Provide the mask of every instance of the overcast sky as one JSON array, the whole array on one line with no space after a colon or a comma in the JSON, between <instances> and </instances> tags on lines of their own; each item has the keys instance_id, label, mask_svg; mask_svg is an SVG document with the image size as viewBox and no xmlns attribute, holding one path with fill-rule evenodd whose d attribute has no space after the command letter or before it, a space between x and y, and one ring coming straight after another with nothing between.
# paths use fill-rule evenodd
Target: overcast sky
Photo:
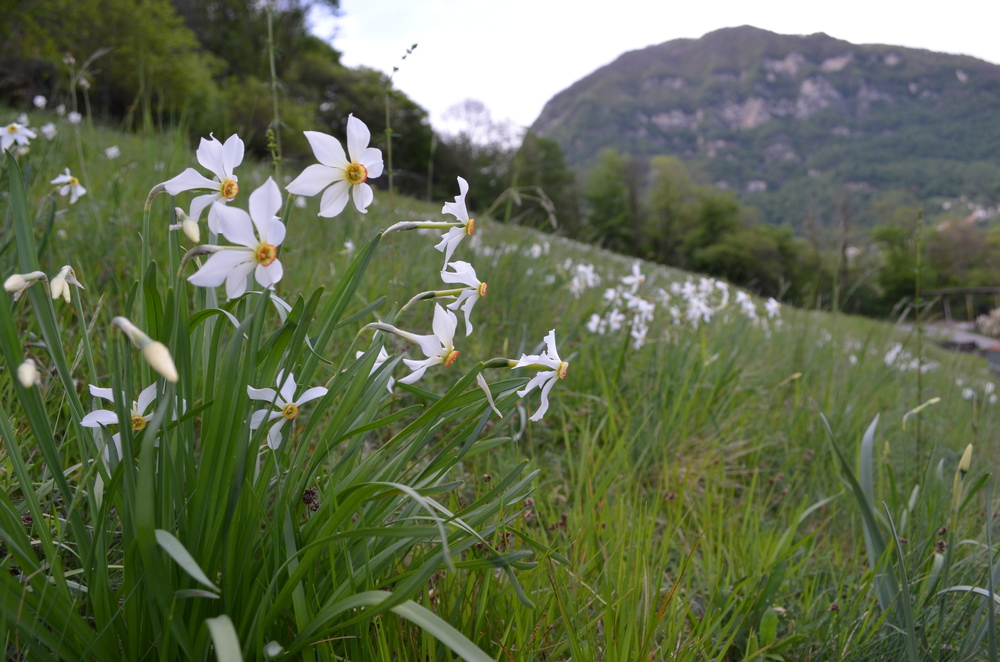
<instances>
[{"instance_id":1,"label":"overcast sky","mask_svg":"<svg viewBox=\"0 0 1000 662\"><path fill-rule=\"evenodd\" d=\"M819 3L779 0L727 0L698 3L682 0L342 0L339 18L318 17L313 28L342 52L345 65L363 65L387 72L399 65L394 81L397 87L430 112L432 124L439 129L447 128L444 118L447 109L469 98L485 102L496 120L509 119L519 126L529 126L552 96L623 53L678 38L697 38L718 28L751 25L783 34L809 34L820 32L858 44L881 43L970 55L1000 64L1000 0L954 0L931 2L924 0L838 0ZM414 42L419 46L404 63L400 59Z\"/></svg>"}]
</instances>

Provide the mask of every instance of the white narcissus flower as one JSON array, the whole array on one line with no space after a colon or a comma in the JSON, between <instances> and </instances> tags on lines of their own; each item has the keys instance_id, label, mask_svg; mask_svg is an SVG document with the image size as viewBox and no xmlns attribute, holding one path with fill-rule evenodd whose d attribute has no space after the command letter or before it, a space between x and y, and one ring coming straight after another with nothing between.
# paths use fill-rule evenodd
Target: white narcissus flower
<instances>
[{"instance_id":1,"label":"white narcissus flower","mask_svg":"<svg viewBox=\"0 0 1000 662\"><path fill-rule=\"evenodd\" d=\"M114 145L105 149L105 154L108 159L117 159L120 155L120 150L118 146Z\"/></svg>"},{"instance_id":2,"label":"white narcissus flower","mask_svg":"<svg viewBox=\"0 0 1000 662\"><path fill-rule=\"evenodd\" d=\"M470 335L473 329L470 319L472 309L480 297L486 296L487 284L479 280L473 267L469 263L461 261L447 263L455 272L441 271L441 279L447 283L456 283L466 285L468 289L464 289L457 297L455 301L446 307L451 310L457 310L461 307L464 314L466 327L466 336Z\"/></svg>"},{"instance_id":3,"label":"white narcissus flower","mask_svg":"<svg viewBox=\"0 0 1000 662\"><path fill-rule=\"evenodd\" d=\"M373 374L380 368L382 364L390 358L384 347L381 347L374 363L370 371L369 375ZM390 376L387 384L387 388L391 395L395 382L394 378ZM356 352L356 359L360 359L366 352L360 350Z\"/></svg>"},{"instance_id":4,"label":"white narcissus flower","mask_svg":"<svg viewBox=\"0 0 1000 662\"><path fill-rule=\"evenodd\" d=\"M427 358L421 361L404 359L404 363L414 372L399 380L400 383L411 384L420 379L428 368L435 365L444 364L447 368L455 361L459 353L454 347L453 343L455 332L457 328L457 318L454 313L446 310L436 303L432 326L433 334L425 335L419 335L398 330L394 332L399 336L416 343Z\"/></svg>"},{"instance_id":5,"label":"white narcissus flower","mask_svg":"<svg viewBox=\"0 0 1000 662\"><path fill-rule=\"evenodd\" d=\"M373 200L373 191L366 181L381 175L383 170L383 162L380 149L369 147L371 135L366 125L352 114L348 116L347 133L347 154L337 139L325 133L310 131L304 133L312 148L319 164L310 165L286 187L287 191L296 195L311 197L325 190L321 199L319 216L330 218L339 215L346 206L350 192L358 212L365 213Z\"/></svg>"},{"instance_id":6,"label":"white narcissus flower","mask_svg":"<svg viewBox=\"0 0 1000 662\"><path fill-rule=\"evenodd\" d=\"M155 382L140 392L137 400L132 402L131 411L131 428L135 433L143 430L153 415L152 411L146 413L158 393ZM83 427L96 428L119 424L117 412L110 410L95 410L86 415L80 423ZM114 395L111 388L100 388L90 384L89 390L92 396L104 399L114 403ZM120 433L115 433L112 438L116 449L117 459L121 459L122 455ZM109 450L106 446L103 451L103 456L106 463L109 459Z\"/></svg>"},{"instance_id":7,"label":"white narcissus flower","mask_svg":"<svg viewBox=\"0 0 1000 662\"><path fill-rule=\"evenodd\" d=\"M549 407L548 396L557 379L564 379L568 370L569 363L560 359L555 342L554 328L545 337L546 351L539 355L523 355L512 368L531 368L541 371L532 378L523 389L517 392L518 396L523 397L535 388L541 388L541 404L538 410L529 419L533 421L541 420Z\"/></svg>"},{"instance_id":8,"label":"white narcissus flower","mask_svg":"<svg viewBox=\"0 0 1000 662\"><path fill-rule=\"evenodd\" d=\"M43 109L47 106L47 100L45 96L41 95L36 95L33 99L33 104L36 108Z\"/></svg>"},{"instance_id":9,"label":"white narcissus flower","mask_svg":"<svg viewBox=\"0 0 1000 662\"><path fill-rule=\"evenodd\" d=\"M770 298L765 302L764 306L769 318L779 317L781 304L773 298Z\"/></svg>"},{"instance_id":10,"label":"white narcissus flower","mask_svg":"<svg viewBox=\"0 0 1000 662\"><path fill-rule=\"evenodd\" d=\"M199 163L215 175L215 180L208 179L193 168L188 168L179 175L161 184L170 195L175 196L185 191L211 191L192 200L189 215L196 223L205 209L210 206L208 217L209 230L216 233L220 232L219 221L216 211L227 202L234 199L239 193L238 179L233 171L241 164L244 156L244 142L234 133L223 143L210 134L210 139L201 139L196 155Z\"/></svg>"},{"instance_id":11,"label":"white narcissus flower","mask_svg":"<svg viewBox=\"0 0 1000 662\"><path fill-rule=\"evenodd\" d=\"M48 140L53 140L57 134L57 130L55 125L50 122L41 127L40 130L43 136Z\"/></svg>"},{"instance_id":12,"label":"white narcissus flower","mask_svg":"<svg viewBox=\"0 0 1000 662\"><path fill-rule=\"evenodd\" d=\"M82 289L86 288L76 279L74 269L69 265L64 265L57 275L52 278L50 282L50 292L53 299L63 298L66 303L71 303L71 299L70 284L74 285Z\"/></svg>"},{"instance_id":13,"label":"white narcissus flower","mask_svg":"<svg viewBox=\"0 0 1000 662\"><path fill-rule=\"evenodd\" d=\"M277 409L263 409L255 411L251 416L250 423L250 429L255 430L265 423L277 419L281 419L268 431L267 444L272 449L276 449L280 446L282 429L286 421L294 420L299 414L300 407L306 403L326 395L329 389L323 387L313 387L307 390L296 399L295 394L297 387L293 374L289 373L288 377L283 380L283 370L277 375L278 392L271 388L256 389L247 385L247 393L252 400L263 401L274 404Z\"/></svg>"},{"instance_id":14,"label":"white narcissus flower","mask_svg":"<svg viewBox=\"0 0 1000 662\"><path fill-rule=\"evenodd\" d=\"M30 140L36 138L36 134L21 123L14 122L0 130L0 150L8 150L12 145L25 146L29 144Z\"/></svg>"},{"instance_id":15,"label":"white narcissus flower","mask_svg":"<svg viewBox=\"0 0 1000 662\"><path fill-rule=\"evenodd\" d=\"M640 286L645 282L645 276L641 273L639 261L633 263L631 275L622 277L620 278L620 282L624 285L629 286L632 294L635 294Z\"/></svg>"},{"instance_id":16,"label":"white narcissus flower","mask_svg":"<svg viewBox=\"0 0 1000 662\"><path fill-rule=\"evenodd\" d=\"M444 203L442 214L453 214L462 225L450 228L442 237L441 241L434 248L445 253L445 266L449 262L456 247L466 235L473 235L476 220L469 217L465 200L469 187L467 181L461 177L457 177L460 193L453 202Z\"/></svg>"},{"instance_id":17,"label":"white narcissus flower","mask_svg":"<svg viewBox=\"0 0 1000 662\"><path fill-rule=\"evenodd\" d=\"M278 249L285 236L286 228L276 215L282 205L281 191L271 177L249 196L249 214L241 209L220 206L216 208L221 224L221 232L228 240L241 246L220 246L196 273L188 277L188 281L195 285L203 287L216 287L225 283L228 298L233 299L245 294L247 277L252 271L257 282L264 288L270 288L283 277L283 267L277 258Z\"/></svg>"},{"instance_id":18,"label":"white narcissus flower","mask_svg":"<svg viewBox=\"0 0 1000 662\"><path fill-rule=\"evenodd\" d=\"M60 196L70 196L70 204L74 204L79 198L88 192L80 183L79 179L72 175L69 168L65 168L65 173L51 180L50 184L56 185L60 187L58 191Z\"/></svg>"},{"instance_id":19,"label":"white narcissus flower","mask_svg":"<svg viewBox=\"0 0 1000 662\"><path fill-rule=\"evenodd\" d=\"M75 125L79 124L82 120L82 115L78 112L72 111L67 114L67 119L71 124Z\"/></svg>"}]
</instances>

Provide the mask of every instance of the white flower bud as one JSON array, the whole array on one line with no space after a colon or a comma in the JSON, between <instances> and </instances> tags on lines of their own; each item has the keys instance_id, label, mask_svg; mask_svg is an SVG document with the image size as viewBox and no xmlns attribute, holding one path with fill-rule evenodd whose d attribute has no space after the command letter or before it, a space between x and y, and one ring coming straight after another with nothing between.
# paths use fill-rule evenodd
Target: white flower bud
<instances>
[{"instance_id":1,"label":"white flower bud","mask_svg":"<svg viewBox=\"0 0 1000 662\"><path fill-rule=\"evenodd\" d=\"M971 457L973 448L973 444L968 444L959 462L959 470L963 476L970 470L971 464Z\"/></svg>"},{"instance_id":2,"label":"white flower bud","mask_svg":"<svg viewBox=\"0 0 1000 662\"><path fill-rule=\"evenodd\" d=\"M36 281L40 279L44 281L46 277L44 273L40 271L36 271L25 274L15 274L7 278L4 283L4 290L14 294L13 298L16 302L26 289L32 285Z\"/></svg>"},{"instance_id":3,"label":"white flower bud","mask_svg":"<svg viewBox=\"0 0 1000 662\"><path fill-rule=\"evenodd\" d=\"M180 379L168 348L163 343L153 340L125 317L118 316L112 319L112 324L119 327L129 338L134 345L140 349L144 358L150 366L168 381L175 383Z\"/></svg>"},{"instance_id":4,"label":"white flower bud","mask_svg":"<svg viewBox=\"0 0 1000 662\"><path fill-rule=\"evenodd\" d=\"M183 231L190 241L196 244L200 242L200 229L196 221L191 220L181 207L176 207L175 212L178 223L170 225L169 229L173 231L178 230Z\"/></svg>"},{"instance_id":5,"label":"white flower bud","mask_svg":"<svg viewBox=\"0 0 1000 662\"><path fill-rule=\"evenodd\" d=\"M32 358L28 358L18 366L17 373L18 379L24 388L30 388L40 384L40 375Z\"/></svg>"},{"instance_id":6,"label":"white flower bud","mask_svg":"<svg viewBox=\"0 0 1000 662\"><path fill-rule=\"evenodd\" d=\"M153 341L146 345L141 350L144 358L151 367L168 381L174 383L178 381L179 377L177 370L170 353L167 347L162 343L158 341Z\"/></svg>"}]
</instances>

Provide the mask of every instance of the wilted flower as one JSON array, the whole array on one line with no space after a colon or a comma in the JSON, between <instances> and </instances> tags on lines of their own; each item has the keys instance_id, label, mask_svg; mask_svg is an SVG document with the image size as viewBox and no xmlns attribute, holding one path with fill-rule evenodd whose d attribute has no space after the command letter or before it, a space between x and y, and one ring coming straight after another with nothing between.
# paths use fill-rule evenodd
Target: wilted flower
<instances>
[{"instance_id":1,"label":"wilted flower","mask_svg":"<svg viewBox=\"0 0 1000 662\"><path fill-rule=\"evenodd\" d=\"M0 150L8 150L12 145L25 146L29 144L30 140L36 138L36 134L21 123L14 122L9 124L0 131Z\"/></svg>"},{"instance_id":2,"label":"wilted flower","mask_svg":"<svg viewBox=\"0 0 1000 662\"><path fill-rule=\"evenodd\" d=\"M540 388L541 394L541 406L529 420L536 421L541 420L549 407L548 396L557 379L565 379L569 363L561 360L556 347L554 329L545 336L546 351L539 355L522 355L513 368L528 368L541 371L529 381L524 389L518 391L518 396L523 397L535 388Z\"/></svg>"},{"instance_id":3,"label":"wilted flower","mask_svg":"<svg viewBox=\"0 0 1000 662\"><path fill-rule=\"evenodd\" d=\"M464 313L466 328L466 336L470 335L473 329L470 319L472 309L480 297L486 296L487 284L479 280L473 267L469 263L461 261L447 263L455 272L441 271L441 279L447 283L457 283L466 285L468 289L463 289L458 295L456 300L446 307L451 310L457 310L461 307Z\"/></svg>"},{"instance_id":4,"label":"wilted flower","mask_svg":"<svg viewBox=\"0 0 1000 662\"><path fill-rule=\"evenodd\" d=\"M58 190L60 196L64 197L70 195L70 204L74 204L81 196L85 195L87 191L80 183L79 179L71 174L69 168L65 168L65 174L55 177L50 183L61 187Z\"/></svg>"},{"instance_id":5,"label":"wilted flower","mask_svg":"<svg viewBox=\"0 0 1000 662\"><path fill-rule=\"evenodd\" d=\"M86 77L80 76L78 81L78 85L82 90L87 91L91 87L91 83Z\"/></svg>"},{"instance_id":6,"label":"wilted flower","mask_svg":"<svg viewBox=\"0 0 1000 662\"><path fill-rule=\"evenodd\" d=\"M66 303L70 303L71 299L70 284L74 285L82 289L86 288L76 279L74 269L69 265L64 265L57 275L50 280L50 291L53 299L63 298Z\"/></svg>"},{"instance_id":7,"label":"wilted flower","mask_svg":"<svg viewBox=\"0 0 1000 662\"><path fill-rule=\"evenodd\" d=\"M454 251L465 235L473 235L476 220L469 217L465 200L469 187L467 181L461 177L457 177L460 193L453 202L444 203L442 214L453 214L461 224L451 228L443 235L441 240L434 248L445 253L445 266L449 262Z\"/></svg>"},{"instance_id":8,"label":"wilted flower","mask_svg":"<svg viewBox=\"0 0 1000 662\"><path fill-rule=\"evenodd\" d=\"M247 385L247 393L252 400L263 401L273 403L276 409L261 409L254 412L250 420L250 430L256 430L264 423L277 419L281 419L268 431L267 444L272 449L276 449L280 446L282 429L286 421L294 420L299 414L300 407L306 403L326 395L329 389L323 387L313 387L307 390L296 399L295 394L297 387L293 374L289 373L287 378L283 380L283 371L279 371L277 378L278 392L270 388L257 389Z\"/></svg>"},{"instance_id":9,"label":"wilted flower","mask_svg":"<svg viewBox=\"0 0 1000 662\"><path fill-rule=\"evenodd\" d=\"M63 104L59 104L56 108L56 114L60 116L64 115L66 111L65 105Z\"/></svg>"},{"instance_id":10,"label":"wilted flower","mask_svg":"<svg viewBox=\"0 0 1000 662\"><path fill-rule=\"evenodd\" d=\"M278 249L285 236L286 228L276 215L282 204L281 192L271 177L249 196L249 214L243 210L220 205L215 209L220 221L222 234L230 241L241 246L215 246L213 254L196 273L188 277L188 281L195 285L203 287L216 287L225 282L228 297L232 299L243 295L246 290L246 280L252 271L257 282L264 288L270 288L283 277L283 268L278 258Z\"/></svg>"},{"instance_id":11,"label":"wilted flower","mask_svg":"<svg viewBox=\"0 0 1000 662\"><path fill-rule=\"evenodd\" d=\"M74 111L70 111L67 115L67 119L71 124L75 125L79 124L82 120L82 115L78 112Z\"/></svg>"},{"instance_id":12,"label":"wilted flower","mask_svg":"<svg viewBox=\"0 0 1000 662\"><path fill-rule=\"evenodd\" d=\"M369 146L371 135L366 125L352 114L348 116L347 135L347 155L338 139L324 133L312 131L304 131L319 164L310 165L285 188L291 193L311 197L326 189L321 199L319 216L328 218L338 216L346 206L350 191L358 211L365 214L373 199L373 191L366 181L382 174L383 162L380 150Z\"/></svg>"},{"instance_id":13,"label":"wilted flower","mask_svg":"<svg viewBox=\"0 0 1000 662\"><path fill-rule=\"evenodd\" d=\"M44 109L46 107L47 101L46 97L42 95L36 95L33 99L33 104L36 108L40 109Z\"/></svg>"},{"instance_id":14,"label":"wilted flower","mask_svg":"<svg viewBox=\"0 0 1000 662\"><path fill-rule=\"evenodd\" d=\"M216 176L212 181L193 168L188 168L179 175L161 184L168 194L175 196L185 191L211 191L207 194L198 196L192 200L189 215L196 223L206 207L210 207L208 217L209 229L213 232L220 233L218 217L215 212L227 202L235 198L239 192L238 179L232 171L241 164L244 156L244 142L234 133L223 143L211 136L207 140L202 138L196 153L198 162ZM214 203L220 203L218 207Z\"/></svg>"},{"instance_id":15,"label":"wilted flower","mask_svg":"<svg viewBox=\"0 0 1000 662\"><path fill-rule=\"evenodd\" d=\"M57 134L57 127L52 123L50 122L40 127L41 134L47 139L50 140L54 139Z\"/></svg>"},{"instance_id":16,"label":"wilted flower","mask_svg":"<svg viewBox=\"0 0 1000 662\"><path fill-rule=\"evenodd\" d=\"M502 419L503 417L501 412L496 406L488 384L482 374L480 373L476 375L477 383L484 392L488 402L493 411Z\"/></svg>"},{"instance_id":17,"label":"wilted flower","mask_svg":"<svg viewBox=\"0 0 1000 662\"><path fill-rule=\"evenodd\" d=\"M105 149L105 154L108 159L117 159L120 155L120 150L116 144Z\"/></svg>"},{"instance_id":18,"label":"wilted flower","mask_svg":"<svg viewBox=\"0 0 1000 662\"><path fill-rule=\"evenodd\" d=\"M47 281L46 275L40 271L35 271L25 274L15 274L7 278L4 283L4 290L13 294L14 301L18 300L25 290L38 280Z\"/></svg>"}]
</instances>

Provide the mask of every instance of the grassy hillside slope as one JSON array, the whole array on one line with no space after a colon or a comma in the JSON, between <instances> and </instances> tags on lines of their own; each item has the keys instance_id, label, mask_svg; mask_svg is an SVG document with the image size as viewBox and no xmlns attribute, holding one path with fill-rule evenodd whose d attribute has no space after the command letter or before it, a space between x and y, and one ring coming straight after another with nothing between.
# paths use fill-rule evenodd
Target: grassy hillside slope
<instances>
[{"instance_id":1,"label":"grassy hillside slope","mask_svg":"<svg viewBox=\"0 0 1000 662\"><path fill-rule=\"evenodd\" d=\"M604 251L481 218L454 258L470 261L490 289L476 307L477 333L466 341L459 325L457 364L424 377L419 389L397 389L381 403L387 413L433 402L432 392L454 381L478 360L534 351L539 338L555 326L569 372L551 393L551 409L539 424L527 421L539 403L534 393L485 424L496 445L459 462L451 478L462 483L433 497L455 511L473 503L521 461L537 472L530 497L505 504L488 541L501 550L528 550L534 566L514 570L523 594L474 547L455 557L456 569L435 572L415 598L498 660L903 659L912 643L923 657L959 659L964 646L987 655L982 597L959 591L944 599L937 593L948 586L984 586L998 538L982 481L1000 459L993 379L982 360L950 354L871 320L786 308L770 319L761 301L740 304L735 290L663 267L636 262L644 280L634 291L654 312L642 347L623 329L595 334L587 323L617 307L607 288L631 291L634 262ZM79 392L89 408L88 378L106 379L113 367L110 319L124 311L138 265L143 203L151 187L196 163L183 142L169 135L133 136L34 114L31 125L57 121L58 135L50 142L39 137L18 161L26 176L43 270L50 275L69 262L87 289L79 292L85 321L69 306L56 305L70 356L79 358L83 326L92 325L97 375L78 364ZM316 198L289 209L279 297L335 284L375 232L401 220L440 219L440 202L428 205L378 191L369 213L318 219ZM442 255L431 249L440 231L398 233L385 237L347 315L387 295L376 311L337 330L323 358L338 366L361 325L389 312L438 279ZM330 650L353 660L459 659L428 632L387 613L367 622L331 621ZM891 542L890 518L900 541L875 570L864 543L862 511L822 421L825 416L852 472L868 469L876 528ZM175 269L165 238L174 215L164 196L155 200L151 241L162 284ZM0 259L5 277L16 270L7 170L2 171ZM43 369L50 366L24 299L14 306L19 332ZM975 446L962 509L951 516L953 478L960 456L969 442ZM48 182L67 167L79 174L88 193L72 206ZM18 483L6 454L0 467L0 487L17 503L31 486ZM243 164L239 182L247 192L273 173L268 164ZM8 655L32 650L9 620L0 624ZM419 333L429 332L430 303L418 304L402 318ZM907 590L880 607L888 567ZM711 309L694 318L687 292L703 287ZM0 370L0 401L15 403L12 369ZM862 434L877 414L879 422L869 456L858 456ZM42 397L60 403L56 380L43 370ZM45 462L32 454L32 468L44 499ZM361 453L374 453L387 439L381 433L367 439ZM262 649L243 639L243 657L262 660ZM10 404L13 427L23 431L23 411ZM295 633L269 631L266 637L286 645ZM284 163L279 181L287 181L302 165ZM334 449L329 466L343 459L347 446ZM14 557L0 553L0 565L11 571ZM66 466L71 466L76 445L65 445ZM115 159L104 152L114 144L121 152ZM909 631L901 604L912 611ZM57 520L32 525L60 528Z\"/></svg>"}]
</instances>

